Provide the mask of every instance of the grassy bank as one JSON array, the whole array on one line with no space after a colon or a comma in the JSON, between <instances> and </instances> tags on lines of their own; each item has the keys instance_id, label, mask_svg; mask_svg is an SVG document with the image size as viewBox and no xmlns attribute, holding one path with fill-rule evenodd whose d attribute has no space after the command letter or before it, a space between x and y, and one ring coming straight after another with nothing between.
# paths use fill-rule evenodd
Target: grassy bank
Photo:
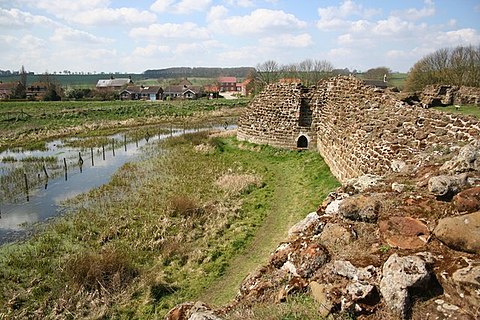
<instances>
[{"instance_id":1,"label":"grassy bank","mask_svg":"<svg viewBox=\"0 0 480 320\"><path fill-rule=\"evenodd\" d=\"M217 121L237 117L242 107L246 106L249 100L243 99L233 100L220 99L216 100L158 101L70 101L48 102L0 102L0 151L10 147L27 146L38 147L44 140L49 139L79 134L84 135L112 133L130 127L152 124L175 124L179 125Z\"/></svg>"},{"instance_id":2,"label":"grassy bank","mask_svg":"<svg viewBox=\"0 0 480 320\"><path fill-rule=\"evenodd\" d=\"M171 139L164 143L164 148L154 147L149 151L149 156L141 162L127 164L114 176L109 184L76 198L67 204L68 213L25 242L3 246L0 250L0 318L93 318L97 317L161 319L169 308L180 302L204 297L213 302L227 300L237 290L240 278L266 259L264 253L271 252L290 226L315 208L330 190L338 185L318 153L280 150L238 142L232 137L220 137L208 138L206 133L196 133ZM207 293L220 286L222 299L216 301ZM246 263L237 263L239 258Z\"/></svg>"}]
</instances>

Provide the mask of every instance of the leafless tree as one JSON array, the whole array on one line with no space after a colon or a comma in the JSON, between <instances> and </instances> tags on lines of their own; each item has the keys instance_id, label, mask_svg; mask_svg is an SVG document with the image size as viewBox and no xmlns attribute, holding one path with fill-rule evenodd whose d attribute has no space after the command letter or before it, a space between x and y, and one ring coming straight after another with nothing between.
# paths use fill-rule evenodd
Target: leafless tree
<instances>
[{"instance_id":1,"label":"leafless tree","mask_svg":"<svg viewBox=\"0 0 480 320\"><path fill-rule=\"evenodd\" d=\"M444 84L464 86L480 87L480 45L475 46L459 46L455 48L446 48L440 49L424 57L416 63L411 69L407 78L405 86L407 90L412 91L422 90L426 85L433 84Z\"/></svg>"},{"instance_id":2,"label":"leafless tree","mask_svg":"<svg viewBox=\"0 0 480 320\"><path fill-rule=\"evenodd\" d=\"M278 81L279 77L280 66L279 65L276 61L272 60L269 60L257 65L256 69L257 73L257 79L261 84L265 85Z\"/></svg>"}]
</instances>

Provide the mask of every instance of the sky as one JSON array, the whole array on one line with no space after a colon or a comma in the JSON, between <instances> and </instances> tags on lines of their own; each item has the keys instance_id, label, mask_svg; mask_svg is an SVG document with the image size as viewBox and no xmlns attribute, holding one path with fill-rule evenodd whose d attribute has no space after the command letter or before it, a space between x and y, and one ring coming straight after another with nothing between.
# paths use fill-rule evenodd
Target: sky
<instances>
[{"instance_id":1,"label":"sky","mask_svg":"<svg viewBox=\"0 0 480 320\"><path fill-rule=\"evenodd\" d=\"M306 59L325 60L331 62L335 68L363 71L384 65L394 71L406 72L421 58L437 49L462 45L480 45L480 0L346 0L342 1L324 0L150 0L0 0L0 70L19 70L23 64L26 70L37 73L54 72L125 72L140 73L146 70L173 67L254 67L268 60L273 60L282 65L298 63Z\"/></svg>"}]
</instances>

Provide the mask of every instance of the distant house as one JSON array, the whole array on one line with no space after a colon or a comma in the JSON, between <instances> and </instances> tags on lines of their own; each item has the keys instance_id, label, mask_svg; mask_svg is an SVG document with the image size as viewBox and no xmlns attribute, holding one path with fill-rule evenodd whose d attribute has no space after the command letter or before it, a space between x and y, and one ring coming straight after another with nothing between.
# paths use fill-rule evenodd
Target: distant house
<instances>
[{"instance_id":1,"label":"distant house","mask_svg":"<svg viewBox=\"0 0 480 320\"><path fill-rule=\"evenodd\" d=\"M178 85L171 85L166 87L163 93L164 99L196 99L201 97L203 92L202 87L198 86L193 86L191 82L184 78Z\"/></svg>"},{"instance_id":2,"label":"distant house","mask_svg":"<svg viewBox=\"0 0 480 320\"><path fill-rule=\"evenodd\" d=\"M16 81L18 82L8 82L4 83L0 82L0 100L7 100L11 98L15 95L15 91L20 82Z\"/></svg>"},{"instance_id":3,"label":"distant house","mask_svg":"<svg viewBox=\"0 0 480 320\"><path fill-rule=\"evenodd\" d=\"M27 86L26 91L26 95L27 99L34 100L43 100L49 88L49 84L46 82L35 82Z\"/></svg>"},{"instance_id":4,"label":"distant house","mask_svg":"<svg viewBox=\"0 0 480 320\"><path fill-rule=\"evenodd\" d=\"M220 89L220 92L233 92L237 91L237 81L236 77L219 77L218 80L219 85Z\"/></svg>"},{"instance_id":5,"label":"distant house","mask_svg":"<svg viewBox=\"0 0 480 320\"><path fill-rule=\"evenodd\" d=\"M152 101L161 100L163 97L163 89L159 86L127 86L124 90L120 92L120 98L123 100L148 100Z\"/></svg>"},{"instance_id":6,"label":"distant house","mask_svg":"<svg viewBox=\"0 0 480 320\"><path fill-rule=\"evenodd\" d=\"M252 79L247 79L240 83L237 83L236 87L236 91L242 95L243 96L248 96L251 92L250 84L252 83Z\"/></svg>"},{"instance_id":7,"label":"distant house","mask_svg":"<svg viewBox=\"0 0 480 320\"><path fill-rule=\"evenodd\" d=\"M125 87L131 84L133 84L133 81L129 78L114 78L110 79L99 79L96 85L96 89L106 91L112 90L110 91L120 90Z\"/></svg>"}]
</instances>

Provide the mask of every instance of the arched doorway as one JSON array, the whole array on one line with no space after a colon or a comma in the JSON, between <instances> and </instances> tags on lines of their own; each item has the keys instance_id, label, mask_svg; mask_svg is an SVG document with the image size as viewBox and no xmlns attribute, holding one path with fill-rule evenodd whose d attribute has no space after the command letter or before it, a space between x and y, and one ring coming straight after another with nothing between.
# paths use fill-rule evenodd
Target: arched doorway
<instances>
[{"instance_id":1,"label":"arched doorway","mask_svg":"<svg viewBox=\"0 0 480 320\"><path fill-rule=\"evenodd\" d=\"M297 143L297 148L304 148L304 149L308 148L308 139L303 135L302 135L298 138Z\"/></svg>"}]
</instances>

